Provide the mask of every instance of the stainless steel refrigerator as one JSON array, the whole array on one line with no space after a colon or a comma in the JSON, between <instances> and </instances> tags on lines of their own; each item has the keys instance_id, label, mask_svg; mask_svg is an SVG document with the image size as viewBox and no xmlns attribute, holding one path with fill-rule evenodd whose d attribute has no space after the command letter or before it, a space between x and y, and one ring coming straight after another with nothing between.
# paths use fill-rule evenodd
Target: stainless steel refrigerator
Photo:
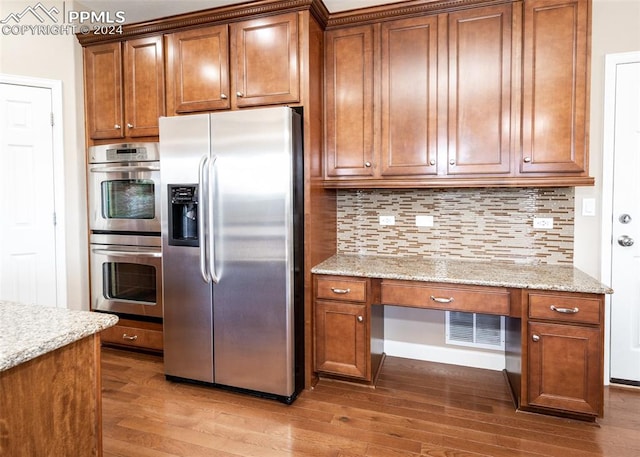
<instances>
[{"instance_id":1,"label":"stainless steel refrigerator","mask_svg":"<svg viewBox=\"0 0 640 457\"><path fill-rule=\"evenodd\" d=\"M301 116L290 107L269 108L160 118L160 161L161 173L164 324L164 360L167 379L196 381L241 390L291 403L303 386L303 200L303 178Z\"/></svg>"}]
</instances>

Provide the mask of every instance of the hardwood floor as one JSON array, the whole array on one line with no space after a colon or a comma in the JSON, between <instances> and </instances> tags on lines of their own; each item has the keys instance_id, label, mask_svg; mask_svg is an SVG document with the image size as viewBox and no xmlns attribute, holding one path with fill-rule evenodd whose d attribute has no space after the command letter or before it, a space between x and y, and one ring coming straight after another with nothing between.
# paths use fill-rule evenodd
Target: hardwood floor
<instances>
[{"instance_id":1,"label":"hardwood floor","mask_svg":"<svg viewBox=\"0 0 640 457\"><path fill-rule=\"evenodd\" d=\"M489 456L512 457L640 457L640 390L611 387L605 389L605 417L596 424L515 412L502 373L498 372L387 357L376 389L322 379L314 390L303 392L292 406L202 386L165 381L161 357L104 348L102 356L104 457L111 457L291 456L372 457L468 457Z\"/></svg>"}]
</instances>

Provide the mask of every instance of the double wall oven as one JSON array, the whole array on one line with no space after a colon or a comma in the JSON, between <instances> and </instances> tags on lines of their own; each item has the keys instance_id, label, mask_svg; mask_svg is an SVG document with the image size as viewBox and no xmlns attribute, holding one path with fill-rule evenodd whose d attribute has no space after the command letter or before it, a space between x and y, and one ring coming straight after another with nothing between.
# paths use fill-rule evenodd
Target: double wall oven
<instances>
[{"instance_id":1,"label":"double wall oven","mask_svg":"<svg viewBox=\"0 0 640 457\"><path fill-rule=\"evenodd\" d=\"M126 316L144 317L156 319L163 316L162 297L162 288L160 220L160 168L158 143L128 143L89 147L88 181L90 245L91 291L91 309L99 311L106 311Z\"/></svg>"}]
</instances>

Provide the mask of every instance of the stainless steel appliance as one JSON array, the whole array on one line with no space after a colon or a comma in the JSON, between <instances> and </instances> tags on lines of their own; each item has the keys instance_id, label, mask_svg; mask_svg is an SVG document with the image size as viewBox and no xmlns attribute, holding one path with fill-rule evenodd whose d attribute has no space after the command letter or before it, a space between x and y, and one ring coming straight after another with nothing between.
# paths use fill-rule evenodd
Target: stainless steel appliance
<instances>
[{"instance_id":1,"label":"stainless steel appliance","mask_svg":"<svg viewBox=\"0 0 640 457\"><path fill-rule=\"evenodd\" d=\"M95 310L131 315L161 318L163 313L162 298L162 258L160 237L113 234L90 234L91 284L91 308Z\"/></svg>"},{"instance_id":2,"label":"stainless steel appliance","mask_svg":"<svg viewBox=\"0 0 640 457\"><path fill-rule=\"evenodd\" d=\"M162 275L160 225L160 175L159 146L156 142L101 145L89 147L88 175L91 290L91 310L105 311L138 318L142 317L152 320L161 319L163 314L162 295Z\"/></svg>"},{"instance_id":3,"label":"stainless steel appliance","mask_svg":"<svg viewBox=\"0 0 640 457\"><path fill-rule=\"evenodd\" d=\"M290 108L279 107L252 110L160 118L160 147L162 166L162 228L164 315L164 361L166 378L192 380L239 389L291 403L303 385L303 243L302 239L303 215L301 123L299 114Z\"/></svg>"},{"instance_id":4,"label":"stainless steel appliance","mask_svg":"<svg viewBox=\"0 0 640 457\"><path fill-rule=\"evenodd\" d=\"M159 152L158 143L129 143L95 146L89 148L88 187L89 199L89 225L92 232L145 232L159 236L160 228L160 194L159 189L160 175Z\"/></svg>"}]
</instances>

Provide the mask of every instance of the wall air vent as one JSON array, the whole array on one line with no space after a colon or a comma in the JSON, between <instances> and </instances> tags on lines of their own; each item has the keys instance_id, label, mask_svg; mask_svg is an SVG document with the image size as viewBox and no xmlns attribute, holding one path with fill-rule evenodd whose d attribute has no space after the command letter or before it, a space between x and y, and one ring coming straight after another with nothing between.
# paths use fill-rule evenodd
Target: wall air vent
<instances>
[{"instance_id":1,"label":"wall air vent","mask_svg":"<svg viewBox=\"0 0 640 457\"><path fill-rule=\"evenodd\" d=\"M495 350L504 350L505 344L505 321L503 316L447 311L446 314L446 344L456 345Z\"/></svg>"}]
</instances>

